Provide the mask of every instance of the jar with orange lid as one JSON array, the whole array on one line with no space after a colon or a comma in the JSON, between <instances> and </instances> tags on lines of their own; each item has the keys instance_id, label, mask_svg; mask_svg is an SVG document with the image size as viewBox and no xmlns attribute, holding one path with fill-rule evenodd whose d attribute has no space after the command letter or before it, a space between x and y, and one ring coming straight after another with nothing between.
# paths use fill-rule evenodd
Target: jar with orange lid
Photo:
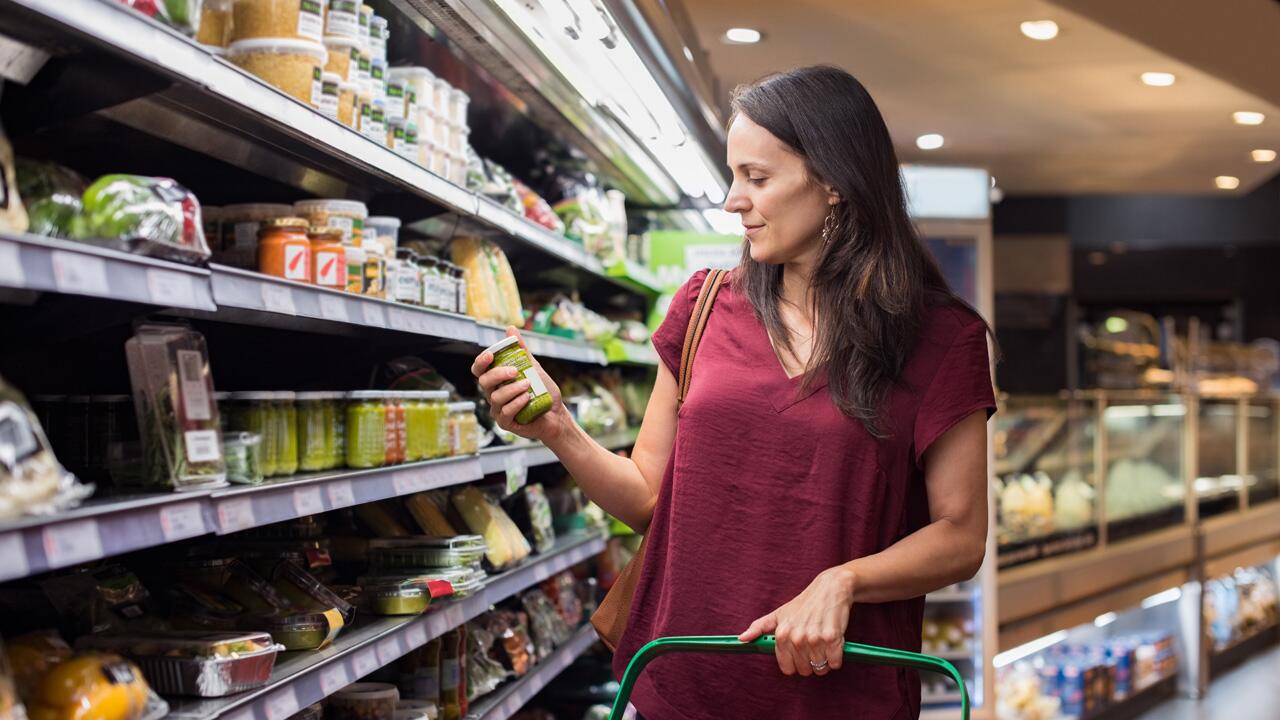
<instances>
[{"instance_id":1,"label":"jar with orange lid","mask_svg":"<svg viewBox=\"0 0 1280 720\"><path fill-rule=\"evenodd\" d=\"M307 219L295 217L286 217L268 220L263 223L259 233L258 260L259 271L266 274L302 282L310 282L312 270L310 252L311 247L307 232L309 225Z\"/></svg>"},{"instance_id":2,"label":"jar with orange lid","mask_svg":"<svg viewBox=\"0 0 1280 720\"><path fill-rule=\"evenodd\" d=\"M314 226L309 229L308 234L311 248L313 281L316 285L344 292L347 284L347 266L345 249L343 245L344 231L342 227L328 227Z\"/></svg>"}]
</instances>

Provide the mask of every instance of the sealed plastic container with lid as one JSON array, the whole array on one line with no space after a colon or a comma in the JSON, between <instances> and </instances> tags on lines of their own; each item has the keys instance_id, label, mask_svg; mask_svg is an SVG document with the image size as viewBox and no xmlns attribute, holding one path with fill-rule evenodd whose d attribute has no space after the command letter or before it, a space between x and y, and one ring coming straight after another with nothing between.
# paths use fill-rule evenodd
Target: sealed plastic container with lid
<instances>
[{"instance_id":1,"label":"sealed plastic container with lid","mask_svg":"<svg viewBox=\"0 0 1280 720\"><path fill-rule=\"evenodd\" d=\"M294 38L319 42L323 35L324 26L325 0L234 0L233 28L232 35L235 40L254 38Z\"/></svg>"},{"instance_id":2,"label":"sealed plastic container with lid","mask_svg":"<svg viewBox=\"0 0 1280 720\"><path fill-rule=\"evenodd\" d=\"M337 199L310 199L296 202L293 207L296 214L307 219L312 226L337 227L343 230L343 243L348 245L359 241L362 236L365 219L368 215L367 207L362 202Z\"/></svg>"},{"instance_id":3,"label":"sealed plastic container with lid","mask_svg":"<svg viewBox=\"0 0 1280 720\"><path fill-rule=\"evenodd\" d=\"M383 17L375 15L370 18L369 29L370 48L373 59L386 62L389 37L388 21Z\"/></svg>"},{"instance_id":4,"label":"sealed plastic container with lid","mask_svg":"<svg viewBox=\"0 0 1280 720\"><path fill-rule=\"evenodd\" d=\"M354 129L356 116L357 85L352 82L344 82L339 85L339 101L336 120L343 125Z\"/></svg>"},{"instance_id":5,"label":"sealed plastic container with lid","mask_svg":"<svg viewBox=\"0 0 1280 720\"><path fill-rule=\"evenodd\" d=\"M223 206L220 211L221 249L218 259L222 262L239 267L257 267L257 256L258 238L262 223L268 220L292 216L294 211L290 205L281 204L254 203Z\"/></svg>"},{"instance_id":6,"label":"sealed plastic container with lid","mask_svg":"<svg viewBox=\"0 0 1280 720\"><path fill-rule=\"evenodd\" d=\"M353 468L366 468L385 466L387 449L386 412L381 392L377 391L352 391L346 395L345 426L346 431L345 450L346 465Z\"/></svg>"},{"instance_id":7,"label":"sealed plastic container with lid","mask_svg":"<svg viewBox=\"0 0 1280 720\"><path fill-rule=\"evenodd\" d=\"M374 57L370 61L370 68L371 94L375 100L381 100L385 101L387 97L386 88L388 66L385 60Z\"/></svg>"},{"instance_id":8,"label":"sealed plastic container with lid","mask_svg":"<svg viewBox=\"0 0 1280 720\"><path fill-rule=\"evenodd\" d=\"M407 93L412 92L406 85L406 80L403 74L397 74L392 70L388 70L385 83L386 93L388 122L397 121L403 121L414 118L412 114L407 112Z\"/></svg>"},{"instance_id":9,"label":"sealed plastic container with lid","mask_svg":"<svg viewBox=\"0 0 1280 720\"><path fill-rule=\"evenodd\" d=\"M475 412L476 404L472 402L449 403L448 408L449 412L448 421L450 444L450 454L455 456L474 454L478 452L479 427Z\"/></svg>"},{"instance_id":10,"label":"sealed plastic container with lid","mask_svg":"<svg viewBox=\"0 0 1280 720\"><path fill-rule=\"evenodd\" d=\"M376 568L458 568L476 565L483 560L488 549L483 537L476 535L460 535L450 538L438 538L426 536L418 536L406 538L385 538L371 540L369 544L369 561Z\"/></svg>"},{"instance_id":11,"label":"sealed plastic container with lid","mask_svg":"<svg viewBox=\"0 0 1280 720\"><path fill-rule=\"evenodd\" d=\"M322 612L332 609L338 611L346 622L354 617L354 607L298 564L286 559L277 561L272 568L270 574L273 585L289 600L293 607L310 612Z\"/></svg>"},{"instance_id":12,"label":"sealed plastic container with lid","mask_svg":"<svg viewBox=\"0 0 1280 720\"><path fill-rule=\"evenodd\" d=\"M327 720L394 720L394 715L399 697L399 691L395 685L384 683L356 683L339 690L326 700L326 711L325 715Z\"/></svg>"},{"instance_id":13,"label":"sealed plastic container with lid","mask_svg":"<svg viewBox=\"0 0 1280 720\"><path fill-rule=\"evenodd\" d=\"M273 392L276 412L274 416L278 435L282 440L277 446L278 454L276 460L276 468L279 475L291 475L297 472L298 466L298 435L297 428L296 393L288 391Z\"/></svg>"},{"instance_id":14,"label":"sealed plastic container with lid","mask_svg":"<svg viewBox=\"0 0 1280 720\"><path fill-rule=\"evenodd\" d=\"M403 155L406 150L406 141L404 124L402 120L389 120L386 125L387 129L385 141L387 147L398 154Z\"/></svg>"},{"instance_id":15,"label":"sealed plastic container with lid","mask_svg":"<svg viewBox=\"0 0 1280 720\"><path fill-rule=\"evenodd\" d=\"M516 422L523 424L527 424L551 409L553 400L550 393L533 362L530 355L515 336L510 336L486 348L485 352L492 354L494 359L490 367L507 367L516 368L517 378L502 384L505 385L523 378L530 386L530 402L516 414Z\"/></svg>"},{"instance_id":16,"label":"sealed plastic container with lid","mask_svg":"<svg viewBox=\"0 0 1280 720\"><path fill-rule=\"evenodd\" d=\"M328 469L331 463L333 434L329 424L332 418L326 415L325 405L328 394L323 392L299 392L296 396L297 418L298 468L303 471L311 472Z\"/></svg>"},{"instance_id":17,"label":"sealed plastic container with lid","mask_svg":"<svg viewBox=\"0 0 1280 720\"><path fill-rule=\"evenodd\" d=\"M386 298L386 263L382 245L375 240L366 239L362 244L365 257L364 272L364 295L371 297Z\"/></svg>"},{"instance_id":18,"label":"sealed plastic container with lid","mask_svg":"<svg viewBox=\"0 0 1280 720\"><path fill-rule=\"evenodd\" d=\"M377 585L365 588L362 594L362 601L367 611L376 615L415 615L423 613L429 607L431 599L429 589L418 584L406 583L405 584Z\"/></svg>"},{"instance_id":19,"label":"sealed plastic container with lid","mask_svg":"<svg viewBox=\"0 0 1280 720\"><path fill-rule=\"evenodd\" d=\"M319 111L328 118L336 120L338 116L338 110L340 98L340 88L342 80L337 73L329 72L323 72L321 78L321 91L318 106Z\"/></svg>"},{"instance_id":20,"label":"sealed plastic container with lid","mask_svg":"<svg viewBox=\"0 0 1280 720\"><path fill-rule=\"evenodd\" d=\"M372 62L368 52L363 46L357 49L359 53L355 58L355 64L353 68L355 75L355 79L360 88L360 95L372 95L371 62Z\"/></svg>"},{"instance_id":21,"label":"sealed plastic container with lid","mask_svg":"<svg viewBox=\"0 0 1280 720\"><path fill-rule=\"evenodd\" d=\"M418 158L418 131L416 122L409 120L405 124L405 141L403 147L397 149L397 153L408 160L416 162Z\"/></svg>"},{"instance_id":22,"label":"sealed plastic container with lid","mask_svg":"<svg viewBox=\"0 0 1280 720\"><path fill-rule=\"evenodd\" d=\"M310 243L307 236L308 220L301 218L278 218L264 222L259 233L258 252L258 270L262 273L300 282L310 282L311 275Z\"/></svg>"},{"instance_id":23,"label":"sealed plastic container with lid","mask_svg":"<svg viewBox=\"0 0 1280 720\"><path fill-rule=\"evenodd\" d=\"M448 119L448 107L450 100L450 95L453 89L451 85L443 79L436 77L433 81L433 88L431 108L438 117L442 119Z\"/></svg>"},{"instance_id":24,"label":"sealed plastic container with lid","mask_svg":"<svg viewBox=\"0 0 1280 720\"><path fill-rule=\"evenodd\" d=\"M465 152L457 152L455 153L450 153L450 164L446 175L450 181L456 185L465 186L466 182L467 164L467 158Z\"/></svg>"},{"instance_id":25,"label":"sealed plastic container with lid","mask_svg":"<svg viewBox=\"0 0 1280 720\"><path fill-rule=\"evenodd\" d=\"M360 37L359 10L361 3L357 0L329 0L325 23L325 33L327 37L337 36L354 41Z\"/></svg>"},{"instance_id":26,"label":"sealed plastic container with lid","mask_svg":"<svg viewBox=\"0 0 1280 720\"><path fill-rule=\"evenodd\" d=\"M394 716L394 720L437 720L438 711L433 703L428 707L417 708L419 707L407 708L398 706Z\"/></svg>"},{"instance_id":27,"label":"sealed plastic container with lid","mask_svg":"<svg viewBox=\"0 0 1280 720\"><path fill-rule=\"evenodd\" d=\"M197 42L207 46L224 47L233 41L233 0L204 0L201 7L201 13L199 27L195 38Z\"/></svg>"},{"instance_id":28,"label":"sealed plastic container with lid","mask_svg":"<svg viewBox=\"0 0 1280 720\"><path fill-rule=\"evenodd\" d=\"M370 139L382 145L387 145L387 130L385 118L385 99L375 95L371 105L370 122L367 135Z\"/></svg>"},{"instance_id":29,"label":"sealed plastic container with lid","mask_svg":"<svg viewBox=\"0 0 1280 720\"><path fill-rule=\"evenodd\" d=\"M238 66L312 108L319 94L320 77L327 58L325 47L317 41L282 38L260 38L235 41L227 48L227 59Z\"/></svg>"},{"instance_id":30,"label":"sealed plastic container with lid","mask_svg":"<svg viewBox=\"0 0 1280 720\"><path fill-rule=\"evenodd\" d=\"M366 239L376 240L388 256L394 256L397 250L399 241L399 231L402 223L399 218L388 216L370 216L366 222Z\"/></svg>"},{"instance_id":31,"label":"sealed plastic container with lid","mask_svg":"<svg viewBox=\"0 0 1280 720\"><path fill-rule=\"evenodd\" d=\"M367 138L372 127L372 100L367 88L368 82L363 83L357 83L360 85L357 96L355 117L356 121L355 129L358 133Z\"/></svg>"},{"instance_id":32,"label":"sealed plastic container with lid","mask_svg":"<svg viewBox=\"0 0 1280 720\"><path fill-rule=\"evenodd\" d=\"M321 613L308 613L247 618L242 622L245 627L270 633L271 637L290 651L319 649L329 645L345 625L342 615L334 609Z\"/></svg>"},{"instance_id":33,"label":"sealed plastic container with lid","mask_svg":"<svg viewBox=\"0 0 1280 720\"><path fill-rule=\"evenodd\" d=\"M154 634L133 633L86 635L76 642L77 649L113 651L128 656L138 664L152 689L159 693L203 697L220 697L262 686L268 681L279 647L265 632L168 631Z\"/></svg>"},{"instance_id":34,"label":"sealed plastic container with lid","mask_svg":"<svg viewBox=\"0 0 1280 720\"><path fill-rule=\"evenodd\" d=\"M265 477L271 477L277 474L276 460L279 453L277 446L280 441L274 415L274 392L233 392L230 397L232 415L229 427L231 431L251 433L260 437L259 450L259 464L261 474Z\"/></svg>"},{"instance_id":35,"label":"sealed plastic container with lid","mask_svg":"<svg viewBox=\"0 0 1280 720\"><path fill-rule=\"evenodd\" d=\"M262 464L262 437L259 433L238 431L223 434L223 446L227 469L227 480L233 483L254 485L262 483L264 479Z\"/></svg>"},{"instance_id":36,"label":"sealed plastic container with lid","mask_svg":"<svg viewBox=\"0 0 1280 720\"><path fill-rule=\"evenodd\" d=\"M418 108L427 108L433 105L434 82L436 78L430 70L422 67L398 67L389 69L389 77L401 81L406 88L413 91Z\"/></svg>"},{"instance_id":37,"label":"sealed plastic container with lid","mask_svg":"<svg viewBox=\"0 0 1280 720\"><path fill-rule=\"evenodd\" d=\"M324 45L328 53L324 71L338 74L343 82L354 81L352 70L353 65L358 63L359 51L356 41L351 37L324 37Z\"/></svg>"},{"instance_id":38,"label":"sealed plastic container with lid","mask_svg":"<svg viewBox=\"0 0 1280 720\"><path fill-rule=\"evenodd\" d=\"M450 155L443 143L437 141L433 143L431 166L429 169L434 173L439 176L446 179L450 179Z\"/></svg>"},{"instance_id":39,"label":"sealed plastic container with lid","mask_svg":"<svg viewBox=\"0 0 1280 720\"><path fill-rule=\"evenodd\" d=\"M468 94L461 90L456 88L452 88L449 95L448 102L448 117L451 122L460 126L466 126L468 121L467 116L468 107L470 100Z\"/></svg>"},{"instance_id":40,"label":"sealed plastic container with lid","mask_svg":"<svg viewBox=\"0 0 1280 720\"><path fill-rule=\"evenodd\" d=\"M347 245L345 249L347 268L347 282L346 291L355 294L363 294L365 289L365 269L366 255L362 247Z\"/></svg>"},{"instance_id":41,"label":"sealed plastic container with lid","mask_svg":"<svg viewBox=\"0 0 1280 720\"><path fill-rule=\"evenodd\" d=\"M341 228L316 226L309 229L308 236L311 245L312 267L312 280L316 285L336 290L345 290L347 283L347 266L345 246L342 244L343 232Z\"/></svg>"}]
</instances>

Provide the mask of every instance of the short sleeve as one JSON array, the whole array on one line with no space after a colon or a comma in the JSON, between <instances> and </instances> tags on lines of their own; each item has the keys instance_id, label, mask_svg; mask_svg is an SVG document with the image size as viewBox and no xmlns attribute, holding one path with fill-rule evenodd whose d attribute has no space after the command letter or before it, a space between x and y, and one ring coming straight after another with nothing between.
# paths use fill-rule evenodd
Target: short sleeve
<instances>
[{"instance_id":1,"label":"short sleeve","mask_svg":"<svg viewBox=\"0 0 1280 720\"><path fill-rule=\"evenodd\" d=\"M688 325L693 312L693 308L709 270L705 269L697 272L677 290L672 299L664 320L652 336L652 341L657 352L672 374L678 377L682 352Z\"/></svg>"},{"instance_id":2,"label":"short sleeve","mask_svg":"<svg viewBox=\"0 0 1280 720\"><path fill-rule=\"evenodd\" d=\"M918 405L913 441L916 465L922 467L923 455L934 442L963 419L976 411L986 409L988 418L995 413L996 406L990 370L986 325L978 319L974 318L958 331Z\"/></svg>"}]
</instances>

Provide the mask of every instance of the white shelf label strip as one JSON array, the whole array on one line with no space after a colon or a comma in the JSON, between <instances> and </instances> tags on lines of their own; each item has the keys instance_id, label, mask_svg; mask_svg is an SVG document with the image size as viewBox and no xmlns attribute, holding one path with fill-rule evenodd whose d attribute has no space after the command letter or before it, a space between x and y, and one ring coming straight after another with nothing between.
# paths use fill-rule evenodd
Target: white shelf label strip
<instances>
[{"instance_id":1,"label":"white shelf label strip","mask_svg":"<svg viewBox=\"0 0 1280 720\"><path fill-rule=\"evenodd\" d=\"M159 513L161 529L166 542L173 542L177 540L203 535L208 531L205 521L201 504L195 501L178 503L162 508Z\"/></svg>"},{"instance_id":2,"label":"white shelf label strip","mask_svg":"<svg viewBox=\"0 0 1280 720\"><path fill-rule=\"evenodd\" d=\"M105 555L96 520L91 519L64 522L48 526L43 529L42 536L46 559L50 568L58 568L102 558Z\"/></svg>"},{"instance_id":3,"label":"white shelf label strip","mask_svg":"<svg viewBox=\"0 0 1280 720\"><path fill-rule=\"evenodd\" d=\"M23 535L19 530L0 535L0 558L4 558L4 562L0 564L0 580L25 577L30 572L29 563L24 542Z\"/></svg>"},{"instance_id":4,"label":"white shelf label strip","mask_svg":"<svg viewBox=\"0 0 1280 720\"><path fill-rule=\"evenodd\" d=\"M11 287L21 288L25 286L25 275L20 262L19 246L13 243L5 241L0 241L0 285Z\"/></svg>"},{"instance_id":5,"label":"white shelf label strip","mask_svg":"<svg viewBox=\"0 0 1280 720\"><path fill-rule=\"evenodd\" d=\"M105 296L109 294L109 287L106 270L106 263L102 258L65 251L52 251L51 256L55 287L61 292Z\"/></svg>"}]
</instances>

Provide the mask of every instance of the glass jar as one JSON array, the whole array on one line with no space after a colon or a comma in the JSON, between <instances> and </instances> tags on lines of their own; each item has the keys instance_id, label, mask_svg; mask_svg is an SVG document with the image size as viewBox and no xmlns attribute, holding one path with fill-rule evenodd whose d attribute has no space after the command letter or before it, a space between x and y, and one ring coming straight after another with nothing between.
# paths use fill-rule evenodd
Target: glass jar
<instances>
[{"instance_id":1,"label":"glass jar","mask_svg":"<svg viewBox=\"0 0 1280 720\"><path fill-rule=\"evenodd\" d=\"M327 400L327 392L298 392L296 396L298 466L301 471L314 472L330 468L332 435L326 415L325 408Z\"/></svg>"},{"instance_id":2,"label":"glass jar","mask_svg":"<svg viewBox=\"0 0 1280 720\"><path fill-rule=\"evenodd\" d=\"M345 393L339 392L327 392L324 404L324 409L326 421L326 442L329 452L329 456L326 469L341 468L345 463L345 415L343 402L345 397Z\"/></svg>"},{"instance_id":3,"label":"glass jar","mask_svg":"<svg viewBox=\"0 0 1280 720\"><path fill-rule=\"evenodd\" d=\"M430 412L422 392L418 391L404 392L402 402L404 406L406 426L405 462L416 462L426 459L427 455L426 448Z\"/></svg>"},{"instance_id":4,"label":"glass jar","mask_svg":"<svg viewBox=\"0 0 1280 720\"><path fill-rule=\"evenodd\" d=\"M256 434L261 437L260 446L260 467L264 477L272 477L278 475L277 460L280 453L278 446L280 442L273 404L275 395L269 392L233 392L230 396L232 415L229 427L230 431L241 431Z\"/></svg>"},{"instance_id":5,"label":"glass jar","mask_svg":"<svg viewBox=\"0 0 1280 720\"><path fill-rule=\"evenodd\" d=\"M438 391L423 391L423 402L426 407L426 446L425 459L433 459L447 457L451 451L451 446L449 438L449 408L448 403L449 393L443 390Z\"/></svg>"},{"instance_id":6,"label":"glass jar","mask_svg":"<svg viewBox=\"0 0 1280 720\"><path fill-rule=\"evenodd\" d=\"M552 397L530 355L515 336L510 336L486 348L485 352L493 356L492 367L511 367L517 371L517 377L502 384L506 385L521 379L528 381L530 399L527 405L516 414L515 421L521 424L528 424L551 409L553 402Z\"/></svg>"},{"instance_id":7,"label":"glass jar","mask_svg":"<svg viewBox=\"0 0 1280 720\"><path fill-rule=\"evenodd\" d=\"M296 393L289 391L274 392L275 420L280 441L277 445L278 455L276 459L277 475L286 476L295 474L299 466L297 409L295 400Z\"/></svg>"},{"instance_id":8,"label":"glass jar","mask_svg":"<svg viewBox=\"0 0 1280 720\"><path fill-rule=\"evenodd\" d=\"M459 402L448 404L448 422L450 445L450 455L456 456L474 454L478 453L479 425L475 414L476 404L472 402Z\"/></svg>"},{"instance_id":9,"label":"glass jar","mask_svg":"<svg viewBox=\"0 0 1280 720\"><path fill-rule=\"evenodd\" d=\"M361 246L365 254L364 273L364 295L372 297L386 298L386 264L381 245L377 240L365 240Z\"/></svg>"},{"instance_id":10,"label":"glass jar","mask_svg":"<svg viewBox=\"0 0 1280 720\"><path fill-rule=\"evenodd\" d=\"M354 391L346 394L345 423L345 455L347 467L362 468L380 467L385 465L387 450L386 413L381 391Z\"/></svg>"},{"instance_id":11,"label":"glass jar","mask_svg":"<svg viewBox=\"0 0 1280 720\"><path fill-rule=\"evenodd\" d=\"M390 465L399 464L405 461L406 428L405 409L400 392L387 391L380 393L384 405L386 441L385 464Z\"/></svg>"},{"instance_id":12,"label":"glass jar","mask_svg":"<svg viewBox=\"0 0 1280 720\"><path fill-rule=\"evenodd\" d=\"M416 255L409 251L403 249L399 254L400 258L396 260L399 268L395 276L393 291L395 300L414 305L421 305L423 297L423 279L421 273L421 269L416 261Z\"/></svg>"},{"instance_id":13,"label":"glass jar","mask_svg":"<svg viewBox=\"0 0 1280 720\"><path fill-rule=\"evenodd\" d=\"M363 248L358 245L345 245L344 248L347 267L346 275L347 279L346 291L355 294L364 294L365 286L365 265L367 258Z\"/></svg>"},{"instance_id":14,"label":"glass jar","mask_svg":"<svg viewBox=\"0 0 1280 720\"><path fill-rule=\"evenodd\" d=\"M453 303L453 312L465 315L467 312L467 290L465 272L461 267L451 263L444 263L452 277L452 283L454 292Z\"/></svg>"},{"instance_id":15,"label":"glass jar","mask_svg":"<svg viewBox=\"0 0 1280 720\"><path fill-rule=\"evenodd\" d=\"M312 226L307 233L311 247L313 281L318 286L341 291L347 287L347 265L345 249L342 243L344 232L341 228Z\"/></svg>"},{"instance_id":16,"label":"glass jar","mask_svg":"<svg viewBox=\"0 0 1280 720\"><path fill-rule=\"evenodd\" d=\"M258 270L265 274L301 282L311 282L310 243L307 236L308 220L298 217L287 217L268 220L263 223L259 232L258 249Z\"/></svg>"}]
</instances>

